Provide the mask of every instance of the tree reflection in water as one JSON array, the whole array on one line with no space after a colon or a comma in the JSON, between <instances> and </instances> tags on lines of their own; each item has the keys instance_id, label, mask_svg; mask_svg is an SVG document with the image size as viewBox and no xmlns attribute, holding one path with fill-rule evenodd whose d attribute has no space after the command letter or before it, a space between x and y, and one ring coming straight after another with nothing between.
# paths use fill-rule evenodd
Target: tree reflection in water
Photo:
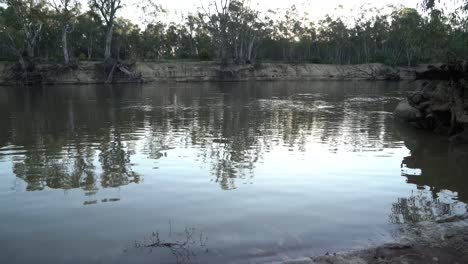
<instances>
[{"instance_id":1,"label":"tree reflection in water","mask_svg":"<svg viewBox=\"0 0 468 264\"><path fill-rule=\"evenodd\" d=\"M400 198L392 206L390 217L390 222L396 224L411 224L423 221L431 221L436 220L442 217L465 213L467 209L464 203L453 200L446 193L440 192L436 198L428 194L427 190L416 190L410 197Z\"/></svg>"},{"instance_id":2,"label":"tree reflection in water","mask_svg":"<svg viewBox=\"0 0 468 264\"><path fill-rule=\"evenodd\" d=\"M267 83L178 85L176 89L168 85L164 87L107 87L45 88L34 93L8 89L10 100L1 105L12 119L4 120L8 134L0 134L4 146L20 146L21 150L15 153L14 173L28 184L27 190L41 190L46 187L67 189L81 188L91 195L101 188L112 188L140 182L142 178L132 160L135 154L145 155L147 159L164 159L169 151L183 149L193 149L202 164L208 164L213 178L224 190L236 189L239 182L252 183L256 166L264 158L265 154L277 148L298 152L306 151L309 143L321 143L334 153L338 149L351 152L379 151L385 148L401 147L394 137L389 114L401 95L396 86L391 89L371 83L359 83L359 89L342 89L343 83L319 82L312 88L309 83Z\"/></svg>"},{"instance_id":3,"label":"tree reflection in water","mask_svg":"<svg viewBox=\"0 0 468 264\"><path fill-rule=\"evenodd\" d=\"M138 174L133 171L130 162L130 152L124 148L121 136L117 131L111 131L110 139L101 143L99 156L99 160L102 168L101 181L101 185L103 188L110 187L117 187L130 184L128 183L139 183L140 177Z\"/></svg>"},{"instance_id":4,"label":"tree reflection in water","mask_svg":"<svg viewBox=\"0 0 468 264\"><path fill-rule=\"evenodd\" d=\"M403 139L407 148L411 151L411 155L403 159L402 164L402 175L407 178L407 182L418 186L418 190L412 193L410 197L400 198L397 202L393 204L390 219L391 223L414 223L422 221L434 220L441 217L465 213L468 209L465 203L468 202L468 163L468 148L464 146L451 145L443 138L401 126L397 126L396 130L399 137Z\"/></svg>"}]
</instances>

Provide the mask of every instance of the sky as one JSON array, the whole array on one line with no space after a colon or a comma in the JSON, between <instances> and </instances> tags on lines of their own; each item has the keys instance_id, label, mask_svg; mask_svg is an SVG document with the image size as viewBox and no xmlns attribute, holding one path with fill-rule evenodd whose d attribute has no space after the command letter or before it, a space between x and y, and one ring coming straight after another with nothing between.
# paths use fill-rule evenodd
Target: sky
<instances>
[{"instance_id":1,"label":"sky","mask_svg":"<svg viewBox=\"0 0 468 264\"><path fill-rule=\"evenodd\" d=\"M292 5L296 5L300 11L305 11L310 14L311 20L315 20L324 17L324 15L334 13L334 11L339 5L343 6L345 10L355 9L365 4L369 3L373 6L379 7L383 7L390 4L397 5L403 5L407 7L417 8L422 1L423 0L379 0L377 1L367 0L292 0L251 0L252 2L251 6L258 10L263 10L265 11L269 9L286 8ZM196 11L199 6L203 5L207 6L212 0L160 0L156 2L160 4L168 11L168 14L161 18L162 20L177 21L181 16L183 14ZM135 7L133 4L139 0L125 0L126 6L120 13L119 15L138 23L142 12ZM352 15L349 11L347 15Z\"/></svg>"}]
</instances>

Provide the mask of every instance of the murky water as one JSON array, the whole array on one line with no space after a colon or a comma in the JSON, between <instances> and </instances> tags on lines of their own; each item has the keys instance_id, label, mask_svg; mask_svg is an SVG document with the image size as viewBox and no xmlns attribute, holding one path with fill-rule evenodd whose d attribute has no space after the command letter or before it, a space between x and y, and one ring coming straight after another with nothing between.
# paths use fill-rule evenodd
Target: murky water
<instances>
[{"instance_id":1,"label":"murky water","mask_svg":"<svg viewBox=\"0 0 468 264\"><path fill-rule=\"evenodd\" d=\"M400 127L393 122L391 113L398 102L414 84L373 82L267 82L261 83L162 84L117 86L52 87L28 89L0 87L0 263L261 263L367 246L390 241L398 225L466 212L468 197L468 147L451 146L442 138Z\"/></svg>"}]
</instances>

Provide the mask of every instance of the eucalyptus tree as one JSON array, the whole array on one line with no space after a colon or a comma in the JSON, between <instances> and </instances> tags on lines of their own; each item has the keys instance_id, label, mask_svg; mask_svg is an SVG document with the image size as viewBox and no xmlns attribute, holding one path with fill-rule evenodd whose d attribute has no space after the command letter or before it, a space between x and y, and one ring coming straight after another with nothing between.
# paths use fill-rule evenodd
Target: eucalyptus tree
<instances>
[{"instance_id":1,"label":"eucalyptus tree","mask_svg":"<svg viewBox=\"0 0 468 264\"><path fill-rule=\"evenodd\" d=\"M427 10L436 8L439 3L440 5L441 1L439 0L423 0L423 8L424 6ZM459 7L457 8L463 10L468 11L468 0L450 0Z\"/></svg>"},{"instance_id":2,"label":"eucalyptus tree","mask_svg":"<svg viewBox=\"0 0 468 264\"><path fill-rule=\"evenodd\" d=\"M264 25L259 19L259 12L250 8L250 0L235 0L230 3L229 10L229 28L228 26L231 47L233 54L233 56L237 62L251 62L255 56L255 49L256 45L259 41Z\"/></svg>"},{"instance_id":3,"label":"eucalyptus tree","mask_svg":"<svg viewBox=\"0 0 468 264\"><path fill-rule=\"evenodd\" d=\"M2 29L6 34L10 34L9 38L11 37L10 30L15 30L20 31L25 45L27 54L30 58L34 58L34 52L41 33L44 22L44 12L45 1L39 0L31 0L27 1L19 0L1 0L0 3L3 3L7 5L7 9L9 20L3 25Z\"/></svg>"},{"instance_id":4,"label":"eucalyptus tree","mask_svg":"<svg viewBox=\"0 0 468 264\"><path fill-rule=\"evenodd\" d=\"M450 43L452 49L459 50L467 58L468 48L466 44L468 41L468 0L450 0L455 5L456 9L451 15L451 25L454 25L455 34L451 36L456 35L455 36ZM437 11L437 10L443 8L439 6L442 2L434 0L423 0L423 7L427 10ZM461 47L458 47L457 43L463 43Z\"/></svg>"},{"instance_id":5,"label":"eucalyptus tree","mask_svg":"<svg viewBox=\"0 0 468 264\"><path fill-rule=\"evenodd\" d=\"M112 38L114 29L117 11L123 7L122 0L90 0L90 7L97 9L103 19L105 23L106 30L105 47L104 58L107 62L111 57Z\"/></svg>"},{"instance_id":6,"label":"eucalyptus tree","mask_svg":"<svg viewBox=\"0 0 468 264\"><path fill-rule=\"evenodd\" d=\"M61 34L62 47L63 55L65 64L69 64L70 60L70 54L68 46L68 35L72 29L70 27L73 19L75 19L79 12L79 3L75 0L50 0L49 4L56 10L59 22L61 24L62 36Z\"/></svg>"},{"instance_id":7,"label":"eucalyptus tree","mask_svg":"<svg viewBox=\"0 0 468 264\"><path fill-rule=\"evenodd\" d=\"M46 11L45 10L46 1L38 0L30 0L26 1L20 0L1 0L0 3L6 4L6 8L2 13L0 28L0 32L4 37L7 40L5 46L16 56L24 74L30 65L30 60L34 58L35 52L44 24Z\"/></svg>"},{"instance_id":8,"label":"eucalyptus tree","mask_svg":"<svg viewBox=\"0 0 468 264\"><path fill-rule=\"evenodd\" d=\"M69 34L70 39L72 39L73 44L73 51L74 55L82 60L90 60L94 58L99 56L99 54L103 54L102 43L101 39L104 39L104 36L102 28L102 20L100 16L93 10L89 10L76 16L76 22L74 25L74 30Z\"/></svg>"},{"instance_id":9,"label":"eucalyptus tree","mask_svg":"<svg viewBox=\"0 0 468 264\"><path fill-rule=\"evenodd\" d=\"M406 58L407 65L410 66L415 62L415 58L417 54L421 49L422 41L421 43L422 22L422 18L420 14L415 9L409 8L403 8L393 14L392 23L391 27L395 37L400 43Z\"/></svg>"},{"instance_id":10,"label":"eucalyptus tree","mask_svg":"<svg viewBox=\"0 0 468 264\"><path fill-rule=\"evenodd\" d=\"M189 39L190 49L190 56L194 56L198 55L198 51L197 47L196 38L197 27L200 26L200 22L198 17L192 14L188 14L187 18L186 19L185 26L187 27Z\"/></svg>"},{"instance_id":11,"label":"eucalyptus tree","mask_svg":"<svg viewBox=\"0 0 468 264\"><path fill-rule=\"evenodd\" d=\"M147 25L146 29L142 32L141 39L142 39L140 49L142 58L147 59L159 59L163 58L164 35L164 24L160 23L151 24Z\"/></svg>"},{"instance_id":12,"label":"eucalyptus tree","mask_svg":"<svg viewBox=\"0 0 468 264\"><path fill-rule=\"evenodd\" d=\"M201 17L208 27L211 32L218 51L218 55L223 65L227 64L229 60L228 46L229 42L228 26L229 20L229 8L232 0L213 0L207 7L203 6L201 7L202 9Z\"/></svg>"},{"instance_id":13,"label":"eucalyptus tree","mask_svg":"<svg viewBox=\"0 0 468 264\"><path fill-rule=\"evenodd\" d=\"M125 19L120 16L116 21L115 27L114 40L115 43L114 48L117 60L121 58L130 58L134 59L137 55L138 47L140 45L140 28L136 25L132 23L129 19Z\"/></svg>"}]
</instances>

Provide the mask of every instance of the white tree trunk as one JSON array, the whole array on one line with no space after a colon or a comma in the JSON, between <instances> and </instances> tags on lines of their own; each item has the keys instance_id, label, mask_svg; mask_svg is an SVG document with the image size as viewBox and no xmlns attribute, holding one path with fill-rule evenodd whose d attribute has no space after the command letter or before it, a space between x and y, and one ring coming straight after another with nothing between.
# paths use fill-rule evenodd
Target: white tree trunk
<instances>
[{"instance_id":1,"label":"white tree trunk","mask_svg":"<svg viewBox=\"0 0 468 264\"><path fill-rule=\"evenodd\" d=\"M105 50L104 59L107 60L111 58L111 48L113 32L113 25L111 25L108 30L106 36L106 41Z\"/></svg>"},{"instance_id":2,"label":"white tree trunk","mask_svg":"<svg viewBox=\"0 0 468 264\"><path fill-rule=\"evenodd\" d=\"M63 49L64 61L65 64L69 64L70 61L68 48L67 37L68 25L64 26L62 34L62 45Z\"/></svg>"},{"instance_id":3,"label":"white tree trunk","mask_svg":"<svg viewBox=\"0 0 468 264\"><path fill-rule=\"evenodd\" d=\"M34 45L30 43L28 43L27 48L27 54L29 58L34 58Z\"/></svg>"},{"instance_id":4,"label":"white tree trunk","mask_svg":"<svg viewBox=\"0 0 468 264\"><path fill-rule=\"evenodd\" d=\"M93 47L93 36L91 33L89 37L90 38L87 51L88 55L88 60L91 60L92 59Z\"/></svg>"},{"instance_id":5,"label":"white tree trunk","mask_svg":"<svg viewBox=\"0 0 468 264\"><path fill-rule=\"evenodd\" d=\"M253 37L250 42L248 48L247 60L250 62L251 62L252 58L253 49L255 41L255 37Z\"/></svg>"},{"instance_id":6,"label":"white tree trunk","mask_svg":"<svg viewBox=\"0 0 468 264\"><path fill-rule=\"evenodd\" d=\"M412 53L408 48L406 52L407 58L407 62L409 68L411 65L412 57Z\"/></svg>"}]
</instances>

